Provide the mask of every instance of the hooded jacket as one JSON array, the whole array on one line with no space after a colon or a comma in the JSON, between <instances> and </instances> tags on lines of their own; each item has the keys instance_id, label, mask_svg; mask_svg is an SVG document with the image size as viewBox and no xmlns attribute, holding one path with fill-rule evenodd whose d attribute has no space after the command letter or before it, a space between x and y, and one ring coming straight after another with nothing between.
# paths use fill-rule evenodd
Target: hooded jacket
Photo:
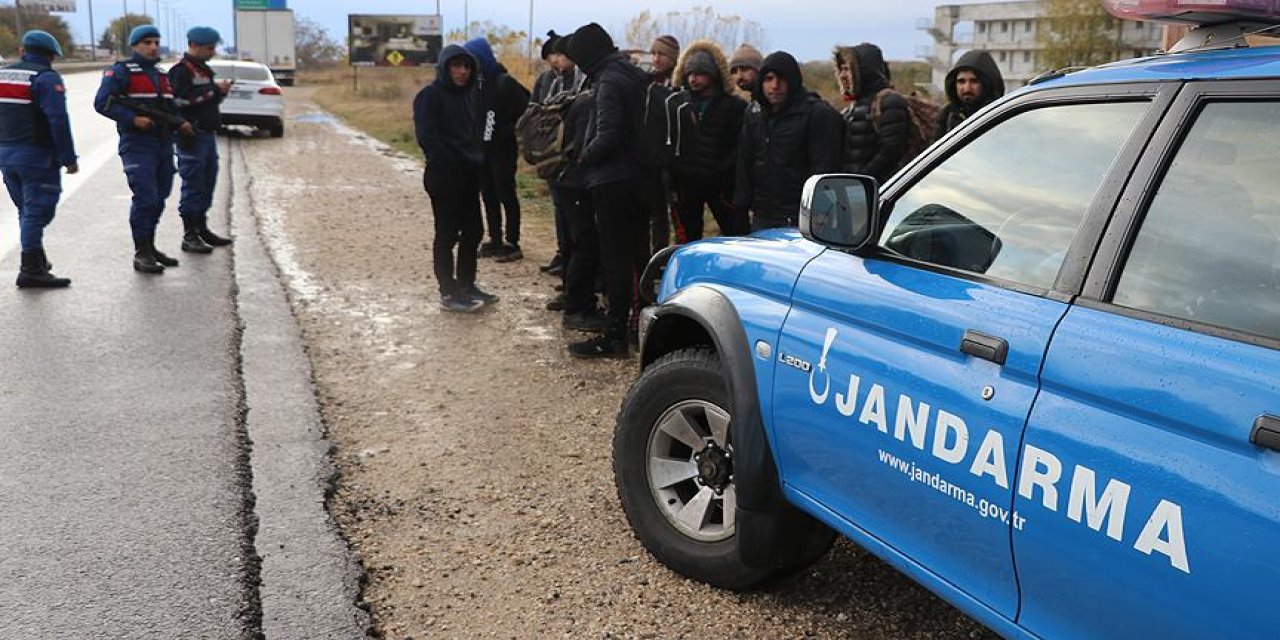
<instances>
[{"instance_id":1,"label":"hooded jacket","mask_svg":"<svg viewBox=\"0 0 1280 640\"><path fill-rule=\"evenodd\" d=\"M699 40L688 46L681 54L674 71L687 103L680 108L688 111L688 116L678 118L678 122L692 121L691 130L681 132L686 140L681 143L681 155L676 157L672 170L675 175L697 178L711 178L729 182L733 180L746 103L734 95L734 87L729 75L727 59L720 48L710 40ZM687 65L690 57L697 53L705 53L715 62L717 77L711 96L705 98L694 95L689 88Z\"/></svg>"},{"instance_id":2,"label":"hooded jacket","mask_svg":"<svg viewBox=\"0 0 1280 640\"><path fill-rule=\"evenodd\" d=\"M992 56L985 50L972 50L965 53L948 73L945 80L945 90L948 102L940 112L936 135L940 138L983 107L1004 95L1005 87L1002 75ZM971 104L962 103L956 92L955 81L959 71L968 70L975 72L983 88L981 97Z\"/></svg>"},{"instance_id":3,"label":"hooded jacket","mask_svg":"<svg viewBox=\"0 0 1280 640\"><path fill-rule=\"evenodd\" d=\"M839 171L842 127L839 114L817 95L804 86L800 66L790 54L777 51L766 58L760 70L760 79L753 93L753 102L747 107L740 142L734 203L739 209L749 209L754 213L753 228L796 224L803 184L811 175ZM787 102L776 112L768 106L763 87L765 75L772 72L786 79L790 90Z\"/></svg>"},{"instance_id":4,"label":"hooded jacket","mask_svg":"<svg viewBox=\"0 0 1280 640\"><path fill-rule=\"evenodd\" d=\"M584 166L586 183L589 188L642 177L643 171L628 149L638 135L639 119L637 110L641 107L648 77L613 45L611 37L595 22L578 29L568 40L568 54L586 74L593 87L594 108L587 126L584 145L578 161Z\"/></svg>"},{"instance_id":5,"label":"hooded jacket","mask_svg":"<svg viewBox=\"0 0 1280 640\"><path fill-rule=\"evenodd\" d=\"M572 69L563 73L551 68L541 73L535 82L530 100L540 104L559 94L567 91L576 92L581 89L586 79L585 75L579 67L576 66Z\"/></svg>"},{"instance_id":6,"label":"hooded jacket","mask_svg":"<svg viewBox=\"0 0 1280 640\"><path fill-rule=\"evenodd\" d=\"M841 171L872 176L882 183L890 177L901 164L907 149L910 127L910 116L906 99L892 88L881 50L873 44L863 43L852 48L850 66L853 73L852 94L854 101L842 111L845 129ZM872 106L877 94L886 89L891 89L881 98L879 118L872 120Z\"/></svg>"},{"instance_id":7,"label":"hooded jacket","mask_svg":"<svg viewBox=\"0 0 1280 640\"><path fill-rule=\"evenodd\" d=\"M428 170L465 170L478 168L483 162L483 153L480 140L481 124L479 109L478 86L480 82L477 60L460 45L446 46L438 59L436 79L417 94L413 106L415 130L417 141L424 154ZM465 87L456 87L450 78L449 62L463 56L469 63L474 73Z\"/></svg>"},{"instance_id":8,"label":"hooded jacket","mask_svg":"<svg viewBox=\"0 0 1280 640\"><path fill-rule=\"evenodd\" d=\"M466 42L462 47L478 61L481 78L479 91L482 119L482 141L486 150L491 148L508 150L516 148L515 124L528 106L530 94L522 85L508 74L503 66L499 64L487 40L483 38L475 38Z\"/></svg>"}]
</instances>

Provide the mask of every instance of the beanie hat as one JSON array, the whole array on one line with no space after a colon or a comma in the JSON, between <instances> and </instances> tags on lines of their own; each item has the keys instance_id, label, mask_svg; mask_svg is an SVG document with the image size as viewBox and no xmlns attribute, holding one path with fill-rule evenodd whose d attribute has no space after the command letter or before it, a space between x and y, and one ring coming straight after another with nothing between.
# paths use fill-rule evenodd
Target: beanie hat
<instances>
[{"instance_id":1,"label":"beanie hat","mask_svg":"<svg viewBox=\"0 0 1280 640\"><path fill-rule=\"evenodd\" d=\"M130 46L135 46L142 40L149 37L160 38L161 34L155 25L146 24L148 25L139 25L131 30L128 41Z\"/></svg>"},{"instance_id":2,"label":"beanie hat","mask_svg":"<svg viewBox=\"0 0 1280 640\"><path fill-rule=\"evenodd\" d=\"M553 53L557 52L555 48L558 41L563 38L553 30L547 31L547 39L543 44L541 48L541 59L545 60Z\"/></svg>"},{"instance_id":3,"label":"beanie hat","mask_svg":"<svg viewBox=\"0 0 1280 640\"><path fill-rule=\"evenodd\" d=\"M705 74L714 78L719 78L720 74L719 68L710 53L700 50L696 50L689 54L684 63L683 72L686 78L688 75L696 73Z\"/></svg>"},{"instance_id":4,"label":"beanie hat","mask_svg":"<svg viewBox=\"0 0 1280 640\"><path fill-rule=\"evenodd\" d=\"M759 71L763 64L763 57L760 51L750 44L742 44L733 54L728 65L730 70L741 67L746 67Z\"/></svg>"},{"instance_id":5,"label":"beanie hat","mask_svg":"<svg viewBox=\"0 0 1280 640\"><path fill-rule=\"evenodd\" d=\"M63 52L56 38L47 32L42 30L29 30L23 36L21 42L23 48L29 50L41 50L58 57L63 57Z\"/></svg>"},{"instance_id":6,"label":"beanie hat","mask_svg":"<svg viewBox=\"0 0 1280 640\"><path fill-rule=\"evenodd\" d=\"M187 39L190 44L194 44L198 46L206 46L217 45L222 41L219 32L212 27L198 26L190 29L187 33Z\"/></svg>"},{"instance_id":7,"label":"beanie hat","mask_svg":"<svg viewBox=\"0 0 1280 640\"><path fill-rule=\"evenodd\" d=\"M678 41L673 35L663 35L654 40L650 48L650 52L655 54L660 53L668 56L674 59L678 57L680 52L680 46Z\"/></svg>"},{"instance_id":8,"label":"beanie hat","mask_svg":"<svg viewBox=\"0 0 1280 640\"><path fill-rule=\"evenodd\" d=\"M609 54L617 51L611 36L597 23L593 22L583 26L576 30L567 46L567 54L576 63L585 69L589 69Z\"/></svg>"}]
</instances>

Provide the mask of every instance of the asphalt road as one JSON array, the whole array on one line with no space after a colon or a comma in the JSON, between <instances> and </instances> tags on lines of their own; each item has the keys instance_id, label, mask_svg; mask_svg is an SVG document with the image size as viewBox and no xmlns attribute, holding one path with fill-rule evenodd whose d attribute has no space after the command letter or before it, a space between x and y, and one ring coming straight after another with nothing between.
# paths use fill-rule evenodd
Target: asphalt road
<instances>
[{"instance_id":1,"label":"asphalt road","mask_svg":"<svg viewBox=\"0 0 1280 640\"><path fill-rule=\"evenodd\" d=\"M67 75L68 97L82 173L65 177L63 199L44 244L56 274L73 279L68 290L24 291L10 285L18 266L16 211L6 198L0 206L0 279L0 319L0 577L0 638L271 637L353 637L363 635L367 619L354 605L357 575L323 508L328 462L305 359L271 262L263 257L249 200L231 183L248 177L234 167L241 140L222 140L224 173L210 219L215 230L237 229L237 246L201 256L181 253L176 185L158 235L157 246L182 262L159 277L134 273L128 220L129 192L117 157L114 124L91 110L98 73ZM270 486L255 485L254 477L270 478Z\"/></svg>"}]
</instances>

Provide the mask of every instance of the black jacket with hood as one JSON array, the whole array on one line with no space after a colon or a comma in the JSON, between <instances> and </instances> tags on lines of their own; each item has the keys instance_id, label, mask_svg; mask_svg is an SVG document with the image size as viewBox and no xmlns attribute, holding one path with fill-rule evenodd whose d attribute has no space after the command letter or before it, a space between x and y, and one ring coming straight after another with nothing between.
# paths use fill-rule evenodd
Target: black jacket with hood
<instances>
[{"instance_id":1,"label":"black jacket with hood","mask_svg":"<svg viewBox=\"0 0 1280 640\"><path fill-rule=\"evenodd\" d=\"M677 123L692 122L691 130L677 132L689 140L680 142L680 152L673 164L672 173L681 177L716 180L719 184L731 184L735 176L738 145L747 104L735 95L733 82L729 75L727 58L715 43L708 40L698 40L684 49L674 70L675 76L689 101L681 108L689 111L691 117L677 117ZM707 53L716 65L717 77L710 96L705 98L696 97L689 89L686 66L691 56L699 52Z\"/></svg>"},{"instance_id":2,"label":"black jacket with hood","mask_svg":"<svg viewBox=\"0 0 1280 640\"><path fill-rule=\"evenodd\" d=\"M448 45L441 53L437 67L437 78L420 91L414 99L413 108L416 139L424 154L427 170L475 170L483 164L483 152L480 139L481 128L478 93L478 64L474 57L459 45ZM464 56L473 72L466 87L458 87L452 83L449 71L450 60Z\"/></svg>"},{"instance_id":3,"label":"black jacket with hood","mask_svg":"<svg viewBox=\"0 0 1280 640\"><path fill-rule=\"evenodd\" d=\"M992 56L985 50L972 50L965 53L948 73L945 80L945 90L948 102L940 112L937 129L937 137L940 138L983 107L1003 96L1005 89L1003 77ZM983 87L982 95L975 102L968 104L961 102L956 92L955 79L961 70L974 71Z\"/></svg>"},{"instance_id":4,"label":"black jacket with hood","mask_svg":"<svg viewBox=\"0 0 1280 640\"><path fill-rule=\"evenodd\" d=\"M853 58L846 61L853 73L852 94L856 99L842 111L845 126L842 165L843 172L874 176L882 184L900 167L907 150L911 124L907 101L902 95L892 90L881 50L873 44L863 43L843 51ZM889 88L880 101L879 117L873 121L872 107L877 94Z\"/></svg>"},{"instance_id":5,"label":"black jacket with hood","mask_svg":"<svg viewBox=\"0 0 1280 640\"><path fill-rule=\"evenodd\" d=\"M482 114L482 141L486 149L491 147L513 151L517 145L515 124L527 107L530 100L530 92L509 74L497 60L487 40L483 38L475 38L466 42L462 47L478 61L481 78L479 94Z\"/></svg>"},{"instance_id":6,"label":"black jacket with hood","mask_svg":"<svg viewBox=\"0 0 1280 640\"><path fill-rule=\"evenodd\" d=\"M648 82L646 74L615 48L609 35L595 22L576 30L567 44L569 56L584 70L593 87L594 110L587 127L584 146L578 161L585 167L586 184L590 188L643 177L643 171L629 149L638 136L639 119L638 114Z\"/></svg>"},{"instance_id":7,"label":"black jacket with hood","mask_svg":"<svg viewBox=\"0 0 1280 640\"><path fill-rule=\"evenodd\" d=\"M799 63L787 52L776 52L766 58L759 74L760 80L754 90L752 103L747 107L740 142L734 203L739 209L750 209L757 217L775 224L793 224L798 214L804 182L813 174L839 172L841 150L842 126L839 114L823 100L804 86ZM787 80L790 91L788 101L777 111L771 110L763 92L764 78L771 71Z\"/></svg>"}]
</instances>

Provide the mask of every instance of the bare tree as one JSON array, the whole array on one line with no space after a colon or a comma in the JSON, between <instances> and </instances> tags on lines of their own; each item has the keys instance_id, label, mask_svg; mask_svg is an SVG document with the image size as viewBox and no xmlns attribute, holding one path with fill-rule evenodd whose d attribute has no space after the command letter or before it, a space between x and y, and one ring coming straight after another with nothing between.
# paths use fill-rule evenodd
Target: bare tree
<instances>
[{"instance_id":1,"label":"bare tree","mask_svg":"<svg viewBox=\"0 0 1280 640\"><path fill-rule=\"evenodd\" d=\"M346 48L331 36L326 28L313 20L300 16L295 25L295 36L296 58L298 66L305 69L328 66L339 62L346 56Z\"/></svg>"},{"instance_id":2,"label":"bare tree","mask_svg":"<svg viewBox=\"0 0 1280 640\"><path fill-rule=\"evenodd\" d=\"M767 49L766 32L760 23L735 15L720 15L711 6L700 6L684 12L673 11L662 14L654 14L646 10L628 20L623 30L622 42L626 48L646 50L659 35L670 34L684 44L700 39L714 40L727 54L742 44L749 43L762 50Z\"/></svg>"}]
</instances>

